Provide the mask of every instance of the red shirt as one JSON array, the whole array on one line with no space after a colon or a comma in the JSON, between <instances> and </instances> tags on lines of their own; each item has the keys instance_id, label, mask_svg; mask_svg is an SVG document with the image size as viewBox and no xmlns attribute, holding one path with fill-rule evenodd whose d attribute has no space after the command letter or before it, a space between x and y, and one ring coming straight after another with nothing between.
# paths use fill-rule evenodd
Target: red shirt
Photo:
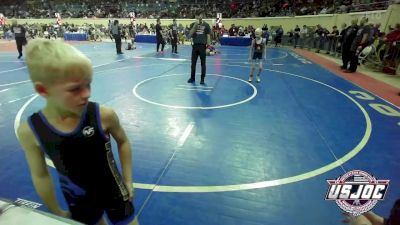
<instances>
[{"instance_id":1,"label":"red shirt","mask_svg":"<svg viewBox=\"0 0 400 225\"><path fill-rule=\"evenodd\" d=\"M386 36L386 40L390 42L391 42L395 41L400 40L400 30L395 30L393 31Z\"/></svg>"}]
</instances>

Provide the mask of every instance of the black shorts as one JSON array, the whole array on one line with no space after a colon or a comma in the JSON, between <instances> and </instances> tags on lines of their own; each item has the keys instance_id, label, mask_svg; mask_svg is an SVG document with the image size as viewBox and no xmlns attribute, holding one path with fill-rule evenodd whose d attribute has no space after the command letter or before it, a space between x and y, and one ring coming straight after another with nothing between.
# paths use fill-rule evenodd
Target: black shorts
<instances>
[{"instance_id":1,"label":"black shorts","mask_svg":"<svg viewBox=\"0 0 400 225\"><path fill-rule=\"evenodd\" d=\"M19 45L26 45L27 43L26 37L17 37L15 38L16 40L16 44Z\"/></svg>"},{"instance_id":2,"label":"black shorts","mask_svg":"<svg viewBox=\"0 0 400 225\"><path fill-rule=\"evenodd\" d=\"M276 36L275 39L276 44L277 43L281 43L282 39L282 36Z\"/></svg>"},{"instance_id":3,"label":"black shorts","mask_svg":"<svg viewBox=\"0 0 400 225\"><path fill-rule=\"evenodd\" d=\"M261 61L262 57L262 52L254 52L252 60L253 58L253 60L260 59Z\"/></svg>"},{"instance_id":4,"label":"black shorts","mask_svg":"<svg viewBox=\"0 0 400 225\"><path fill-rule=\"evenodd\" d=\"M118 197L110 198L103 195L96 194L92 194L88 193L83 196L69 198L67 193L64 193L67 202L71 213L72 219L81 222L85 224L96 224L102 217L105 212L112 224L127 224L134 220L134 208L133 203L128 200L124 200L122 197Z\"/></svg>"}]
</instances>

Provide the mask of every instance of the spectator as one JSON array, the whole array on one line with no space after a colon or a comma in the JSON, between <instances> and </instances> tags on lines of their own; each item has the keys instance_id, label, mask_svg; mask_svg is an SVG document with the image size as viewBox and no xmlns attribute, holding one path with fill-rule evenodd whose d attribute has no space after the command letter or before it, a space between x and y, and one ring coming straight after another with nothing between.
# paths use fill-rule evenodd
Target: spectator
<instances>
[{"instance_id":1,"label":"spectator","mask_svg":"<svg viewBox=\"0 0 400 225\"><path fill-rule=\"evenodd\" d=\"M300 36L300 29L298 25L297 24L294 30L294 48L295 48L297 47Z\"/></svg>"},{"instance_id":2,"label":"spectator","mask_svg":"<svg viewBox=\"0 0 400 225\"><path fill-rule=\"evenodd\" d=\"M351 49L352 44L357 33L358 28L357 23L358 22L356 18L352 21L352 25L347 28L344 31L343 41L342 48L342 60L343 64L341 67L342 70L347 70L348 68L348 63L350 62L352 54Z\"/></svg>"},{"instance_id":3,"label":"spectator","mask_svg":"<svg viewBox=\"0 0 400 225\"><path fill-rule=\"evenodd\" d=\"M344 72L351 73L352 73L356 71L358 64L358 56L364 48L368 45L369 41L370 29L371 29L368 24L365 24L369 21L366 17L362 18L360 22L360 26L358 30L355 38L351 46L350 52L351 51L350 65L349 69Z\"/></svg>"},{"instance_id":4,"label":"spectator","mask_svg":"<svg viewBox=\"0 0 400 225\"><path fill-rule=\"evenodd\" d=\"M344 218L343 222L350 225L400 225L400 199L398 199L395 203L392 209L388 218L382 218L384 217L378 215L371 211L365 213L361 215L356 217L348 215L349 214L344 214Z\"/></svg>"},{"instance_id":5,"label":"spectator","mask_svg":"<svg viewBox=\"0 0 400 225\"><path fill-rule=\"evenodd\" d=\"M282 27L282 25L281 25L277 28L276 32L275 41L275 47L276 47L280 44L281 44L282 39L284 31Z\"/></svg>"},{"instance_id":6,"label":"spectator","mask_svg":"<svg viewBox=\"0 0 400 225\"><path fill-rule=\"evenodd\" d=\"M309 45L310 47L309 38L309 31L306 25L303 25L303 30L302 28L301 32L300 47L303 48L307 42L308 47Z\"/></svg>"},{"instance_id":7,"label":"spectator","mask_svg":"<svg viewBox=\"0 0 400 225\"><path fill-rule=\"evenodd\" d=\"M327 34L328 41L329 41L328 45L328 49L326 53L326 54L330 54L331 50L334 54L336 52L337 38L339 35L339 31L337 30L337 26L333 26L332 31L331 33Z\"/></svg>"}]
</instances>

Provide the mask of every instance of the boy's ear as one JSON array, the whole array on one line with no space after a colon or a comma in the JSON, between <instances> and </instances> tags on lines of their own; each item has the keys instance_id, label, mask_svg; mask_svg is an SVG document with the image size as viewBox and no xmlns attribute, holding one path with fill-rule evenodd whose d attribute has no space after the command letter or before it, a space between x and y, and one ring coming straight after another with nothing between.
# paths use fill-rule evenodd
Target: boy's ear
<instances>
[{"instance_id":1,"label":"boy's ear","mask_svg":"<svg viewBox=\"0 0 400 225\"><path fill-rule=\"evenodd\" d=\"M40 95L44 97L47 97L48 95L48 91L46 86L41 82L35 82L34 85L35 91Z\"/></svg>"}]
</instances>

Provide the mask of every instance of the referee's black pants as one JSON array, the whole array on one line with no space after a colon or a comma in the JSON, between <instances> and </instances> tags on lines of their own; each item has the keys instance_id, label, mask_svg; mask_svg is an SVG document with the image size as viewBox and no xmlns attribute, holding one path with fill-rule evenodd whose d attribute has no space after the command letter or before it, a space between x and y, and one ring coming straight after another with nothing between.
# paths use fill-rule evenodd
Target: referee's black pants
<instances>
[{"instance_id":1,"label":"referee's black pants","mask_svg":"<svg viewBox=\"0 0 400 225\"><path fill-rule=\"evenodd\" d=\"M342 48L342 60L343 66L342 64L342 69L348 69L348 65L352 57L352 52L350 50L351 46L345 45L343 45Z\"/></svg>"},{"instance_id":2,"label":"referee's black pants","mask_svg":"<svg viewBox=\"0 0 400 225\"><path fill-rule=\"evenodd\" d=\"M157 41L157 52L159 52L159 49L161 43L161 51L164 51L165 42L162 36L158 36L156 37Z\"/></svg>"},{"instance_id":3,"label":"referee's black pants","mask_svg":"<svg viewBox=\"0 0 400 225\"><path fill-rule=\"evenodd\" d=\"M194 44L192 47L191 67L191 79L195 79L196 65L198 57L199 56L200 56L201 64L201 77L202 81L205 77L206 71L206 45L204 44Z\"/></svg>"},{"instance_id":4,"label":"referee's black pants","mask_svg":"<svg viewBox=\"0 0 400 225\"><path fill-rule=\"evenodd\" d=\"M176 35L173 35L171 41L172 49L172 53L177 53L177 45L178 39Z\"/></svg>"},{"instance_id":5,"label":"referee's black pants","mask_svg":"<svg viewBox=\"0 0 400 225\"><path fill-rule=\"evenodd\" d=\"M20 56L22 56L22 46L26 44L26 42L27 42L25 37L15 37L17 48L19 55Z\"/></svg>"},{"instance_id":6,"label":"referee's black pants","mask_svg":"<svg viewBox=\"0 0 400 225\"><path fill-rule=\"evenodd\" d=\"M114 34L113 36L115 40L116 45L116 49L117 53L118 54L122 53L121 46L122 45L121 40L121 35L117 34Z\"/></svg>"}]
</instances>

